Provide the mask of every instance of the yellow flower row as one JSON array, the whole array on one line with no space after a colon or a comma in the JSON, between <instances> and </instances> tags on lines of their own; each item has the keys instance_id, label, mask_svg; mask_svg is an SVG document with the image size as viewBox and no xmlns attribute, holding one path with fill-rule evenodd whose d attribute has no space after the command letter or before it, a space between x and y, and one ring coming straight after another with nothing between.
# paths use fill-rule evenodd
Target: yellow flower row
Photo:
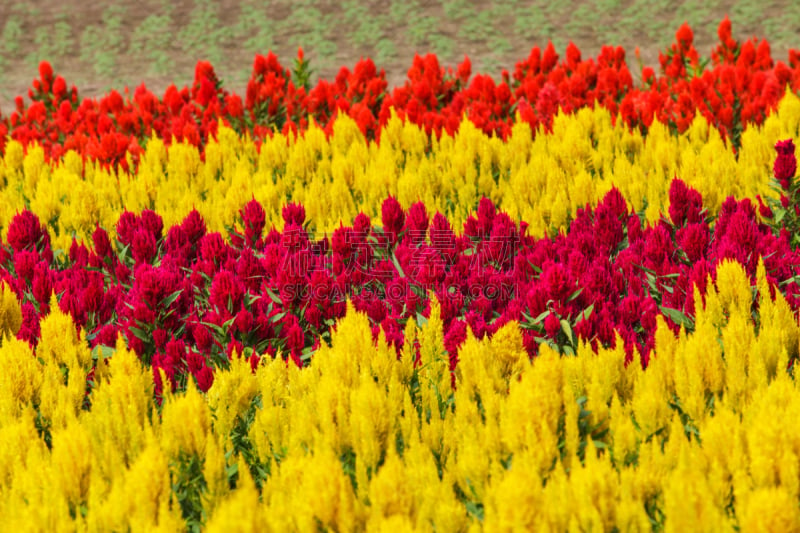
<instances>
[{"instance_id":1,"label":"yellow flower row","mask_svg":"<svg viewBox=\"0 0 800 533\"><path fill-rule=\"evenodd\" d=\"M269 222L281 227L280 208L288 201L302 202L316 231L332 231L342 221L347 225L360 210L371 216L379 215L382 200L389 194L396 196L404 207L422 199L430 212L442 211L458 229L482 196L488 196L513 217L527 221L534 236L565 227L576 209L601 198L612 186L617 186L634 209L644 211L648 220L655 220L667 206L669 182L676 175L703 194L709 211L714 214L728 194L738 197L767 195L776 140L800 137L800 98L788 91L777 111L760 127L751 126L743 133L740 153L734 153L700 115L684 135L672 136L665 125L655 122L645 136L614 123L603 107L556 117L552 133L533 136L528 124L517 122L508 141L487 137L466 119L456 135L433 139L418 127L393 117L381 134L381 143L367 142L352 119L339 117L328 141L320 128L312 127L300 138L277 135L260 146L222 126L217 139L209 143L202 154L193 146L177 143L167 146L158 138L149 139L135 175L105 170L73 153L52 164L45 161L44 151L36 145L26 149L11 140L0 163L0 229L6 230L13 214L27 206L53 231L56 248L67 249L73 235L87 240L97 223L110 230L123 210L154 209L164 217L166 226L179 222L195 206L214 232L235 224L239 208L254 197L265 206Z\"/></svg>"},{"instance_id":2,"label":"yellow flower row","mask_svg":"<svg viewBox=\"0 0 800 533\"><path fill-rule=\"evenodd\" d=\"M220 371L206 396L191 386L185 394L166 397L160 412L154 404L152 377L121 341L109 361L98 365L90 410L84 406L85 379L93 358L83 339L56 304L42 323L42 339L34 355L27 343L4 337L0 356L0 530L178 530L185 527L174 488L189 465L195 465L196 502L209 531L418 530L422 531L521 530L644 531L663 521L665 531L800 531L800 425L800 390L786 368L797 355L800 329L781 293L771 300L762 263L758 271L758 326L752 324L753 291L741 265L723 261L696 318L696 333L674 335L660 317L654 354L646 372L637 365L626 366L623 347L596 352L583 345L575 357L561 358L545 346L533 362L528 361L517 324L508 324L489 340L478 341L470 334L460 353L455 392L451 389L438 304L433 303L430 320L419 327L410 321L401 359L381 340L373 346L367 318L350 308L333 336L332 347L322 347L306 370L267 357L254 374L245 359L234 359L229 370ZM3 295L3 330L15 328L14 304ZM248 438L251 456L233 452Z\"/></svg>"}]
</instances>

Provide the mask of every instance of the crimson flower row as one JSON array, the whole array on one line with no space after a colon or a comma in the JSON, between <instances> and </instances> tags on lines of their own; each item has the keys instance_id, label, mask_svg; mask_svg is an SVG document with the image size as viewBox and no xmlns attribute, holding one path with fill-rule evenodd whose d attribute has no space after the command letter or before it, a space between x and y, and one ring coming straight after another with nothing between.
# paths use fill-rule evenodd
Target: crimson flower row
<instances>
[{"instance_id":1,"label":"crimson flower row","mask_svg":"<svg viewBox=\"0 0 800 533\"><path fill-rule=\"evenodd\" d=\"M157 212L122 213L116 226L117 239L112 243L106 230L98 226L89 245L74 241L67 255L53 252L47 230L29 210L16 215L9 226L8 243L0 248L0 276L20 298L24 322L17 336L37 345L40 321L54 302L82 328L96 351L113 347L119 334L153 370L159 390L163 385L157 369L163 369L173 388L183 388L192 377L204 391L213 382L213 368L226 365L234 353L248 357L255 366L261 357L283 357L303 367L345 313L347 299L369 317L375 339L381 334L401 352L407 320L426 321L432 294L441 302L446 352L454 369L468 327L482 339L513 319L522 325L525 347L533 358L543 342L568 355L582 342L613 347L621 338L629 360L647 366L653 346L657 314L663 315L672 328L692 330L695 305L693 286L703 294L721 259L736 259L754 279L759 258L763 259L769 281L784 292L793 309L800 309L800 290L794 280L800 266L800 254L790 246L790 233L760 222L752 201L727 198L712 225L699 193L676 179L670 189L670 209L656 225L643 225L641 215L630 211L618 190L611 190L596 208L581 209L567 232L550 239L527 236L525 222L516 223L484 197L458 236L442 213L431 216L421 202L404 210L392 196L383 201L380 224L361 214L329 235L311 235L305 228L304 207L293 203L283 207L284 230L266 229L264 208L254 199L240 212L243 234L230 229L229 236L208 232L201 216L194 210L179 224L166 229Z\"/></svg>"}]
</instances>

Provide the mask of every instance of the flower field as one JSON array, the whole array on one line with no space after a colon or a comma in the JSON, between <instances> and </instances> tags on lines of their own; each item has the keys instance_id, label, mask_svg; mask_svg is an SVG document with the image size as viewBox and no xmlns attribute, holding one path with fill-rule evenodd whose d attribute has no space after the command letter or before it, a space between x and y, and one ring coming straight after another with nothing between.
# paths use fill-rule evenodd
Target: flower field
<instances>
[{"instance_id":1,"label":"flower field","mask_svg":"<svg viewBox=\"0 0 800 533\"><path fill-rule=\"evenodd\" d=\"M0 124L0 490L0 530L486 531L800 531L800 433L792 422L800 413L800 390L794 375L800 351L800 187L794 143L800 140L800 51L791 50L787 62L773 60L767 40L736 41L726 18L710 58L701 57L685 24L655 69L645 67L635 83L622 48L605 47L597 57L585 59L574 45L560 58L553 47L537 48L498 79L472 74L469 60L449 70L433 55L415 58L406 83L393 89L369 58L312 87L302 49L289 69L273 55L256 57L245 96L227 91L208 62L198 62L193 85L157 96L144 87L85 100L44 62L28 95Z\"/></svg>"}]
</instances>

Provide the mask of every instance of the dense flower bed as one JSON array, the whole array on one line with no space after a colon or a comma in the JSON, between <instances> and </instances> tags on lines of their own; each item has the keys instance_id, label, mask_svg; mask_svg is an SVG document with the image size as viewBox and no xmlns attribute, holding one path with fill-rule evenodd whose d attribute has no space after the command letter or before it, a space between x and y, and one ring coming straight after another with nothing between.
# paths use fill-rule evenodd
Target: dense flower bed
<instances>
[{"instance_id":1,"label":"dense flower bed","mask_svg":"<svg viewBox=\"0 0 800 533\"><path fill-rule=\"evenodd\" d=\"M150 371L121 343L94 371L92 392L86 397L86 378L94 357L65 314L55 308L42 323L41 340L34 353L26 342L5 337L0 355L0 436L4 444L0 451L0 523L4 529L192 529L204 524L209 531L415 529L427 531L508 530L626 529L793 530L800 524L797 477L799 433L793 421L800 412L800 395L786 367L797 354L799 329L788 303L769 284L764 266L757 267L755 292L749 275L739 263L725 260L716 267L716 284L708 284L703 306L698 303L694 334L675 335L660 316L656 318L655 349L648 369L628 364L620 342L615 349L578 347L575 357L562 357L545 345L531 364L519 325L508 322L489 340L466 335L452 389L440 306L433 299L428 320L419 327L409 322L400 359L386 342L371 342L369 318L350 309L330 341L304 370L269 357L253 371L248 361L235 355L204 396L191 384L183 395L166 394L161 407L154 402Z\"/></svg>"},{"instance_id":2,"label":"dense flower bed","mask_svg":"<svg viewBox=\"0 0 800 533\"><path fill-rule=\"evenodd\" d=\"M127 99L114 91L100 101L81 101L44 63L30 96L0 127L0 471L0 529L327 530L665 530L800 530L800 434L788 423L800 410L795 374L800 340L800 190L794 141L800 136L800 53L774 65L766 41L735 42L726 19L709 66L698 57L687 26L661 60L661 74L644 68L640 86L633 83L621 50L605 48L596 60L583 61L572 45L561 63L551 47L533 53L499 81L471 74L467 61L454 73L442 71L433 55L416 59L405 86L390 90L369 59L312 89L303 56L289 72L272 57L258 57L245 99L226 92L208 63L200 63L192 89L170 88L161 100L142 87Z\"/></svg>"}]
</instances>

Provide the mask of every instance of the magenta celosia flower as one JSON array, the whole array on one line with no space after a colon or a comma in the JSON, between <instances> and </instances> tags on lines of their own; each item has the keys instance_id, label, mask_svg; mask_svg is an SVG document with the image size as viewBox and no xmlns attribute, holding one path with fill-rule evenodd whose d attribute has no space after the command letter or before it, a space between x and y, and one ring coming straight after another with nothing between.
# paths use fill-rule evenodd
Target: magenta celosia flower
<instances>
[{"instance_id":1,"label":"magenta celosia flower","mask_svg":"<svg viewBox=\"0 0 800 533\"><path fill-rule=\"evenodd\" d=\"M33 304L27 301L21 304L22 322L19 332L17 334L17 338L28 342L35 347L38 343L40 335L40 318Z\"/></svg>"},{"instance_id":2,"label":"magenta celosia flower","mask_svg":"<svg viewBox=\"0 0 800 533\"><path fill-rule=\"evenodd\" d=\"M302 204L296 203L289 203L282 208L282 217L286 225L287 224L294 224L301 227L305 221L305 210Z\"/></svg>"},{"instance_id":3,"label":"magenta celosia flower","mask_svg":"<svg viewBox=\"0 0 800 533\"><path fill-rule=\"evenodd\" d=\"M37 216L27 209L13 216L8 228L8 243L15 252L26 250L34 251L49 248L50 240L45 228L41 225Z\"/></svg>"},{"instance_id":4,"label":"magenta celosia flower","mask_svg":"<svg viewBox=\"0 0 800 533\"><path fill-rule=\"evenodd\" d=\"M795 154L795 147L792 139L790 139L776 142L775 148L778 154L773 167L774 178L778 180L784 190L789 190L791 185L791 181L795 176L797 169L797 162Z\"/></svg>"},{"instance_id":5,"label":"magenta celosia flower","mask_svg":"<svg viewBox=\"0 0 800 533\"><path fill-rule=\"evenodd\" d=\"M211 368L207 366L204 366L197 371L198 372L193 373L197 383L198 389L203 392L207 392L213 384L214 380L214 376L213 372Z\"/></svg>"},{"instance_id":6,"label":"magenta celosia flower","mask_svg":"<svg viewBox=\"0 0 800 533\"><path fill-rule=\"evenodd\" d=\"M142 212L139 218L141 227L150 233L156 241L161 240L163 229L163 222L162 217L153 211L145 208Z\"/></svg>"},{"instance_id":7,"label":"magenta celosia flower","mask_svg":"<svg viewBox=\"0 0 800 533\"><path fill-rule=\"evenodd\" d=\"M54 282L54 274L43 261L35 266L31 285L33 295L37 302L41 305L48 303L53 290ZM99 288L102 297L102 286ZM93 284L89 286L97 288Z\"/></svg>"},{"instance_id":8,"label":"magenta celosia flower","mask_svg":"<svg viewBox=\"0 0 800 533\"><path fill-rule=\"evenodd\" d=\"M233 329L243 335L249 334L252 330L254 323L254 318L252 313L246 309L242 309L236 314L233 325Z\"/></svg>"},{"instance_id":9,"label":"magenta celosia flower","mask_svg":"<svg viewBox=\"0 0 800 533\"><path fill-rule=\"evenodd\" d=\"M389 238L392 244L397 241L398 234L402 231L405 220L405 215L401 206L395 197L390 196L383 202L381 211L382 217L382 221L384 232Z\"/></svg>"},{"instance_id":10,"label":"magenta celosia flower","mask_svg":"<svg viewBox=\"0 0 800 533\"><path fill-rule=\"evenodd\" d=\"M695 189L687 187L683 181L679 179L673 179L670 186L669 195L670 202L669 211L670 218L674 225L680 227L687 223L697 223L703 221L702 211L703 207L702 197Z\"/></svg>"},{"instance_id":11,"label":"magenta celosia flower","mask_svg":"<svg viewBox=\"0 0 800 533\"><path fill-rule=\"evenodd\" d=\"M129 245L132 241L135 231L139 225L138 220L135 214L125 210L120 216L116 225L117 237L120 242L124 245Z\"/></svg>"},{"instance_id":12,"label":"magenta celosia flower","mask_svg":"<svg viewBox=\"0 0 800 533\"><path fill-rule=\"evenodd\" d=\"M198 323L193 326L191 331L195 344L200 351L207 352L213 344L213 338L209 330L206 326Z\"/></svg>"},{"instance_id":13,"label":"magenta celosia flower","mask_svg":"<svg viewBox=\"0 0 800 533\"><path fill-rule=\"evenodd\" d=\"M426 208L423 202L416 202L409 207L406 219L406 232L412 240L412 243L418 243L424 241L426 236L429 224L429 220Z\"/></svg>"},{"instance_id":14,"label":"magenta celosia flower","mask_svg":"<svg viewBox=\"0 0 800 533\"><path fill-rule=\"evenodd\" d=\"M708 225L704 223L692 223L678 230L676 235L678 243L686 254L688 259L693 263L700 260L706 253L710 238Z\"/></svg>"},{"instance_id":15,"label":"magenta celosia flower","mask_svg":"<svg viewBox=\"0 0 800 533\"><path fill-rule=\"evenodd\" d=\"M458 251L456 237L448 220L442 213L437 212L434 216L429 229L429 235L432 246L440 252L448 265L452 264Z\"/></svg>"},{"instance_id":16,"label":"magenta celosia flower","mask_svg":"<svg viewBox=\"0 0 800 533\"><path fill-rule=\"evenodd\" d=\"M224 263L228 256L229 248L219 232L215 232L204 235L200 240L200 255L202 259L215 262L220 265Z\"/></svg>"},{"instance_id":17,"label":"magenta celosia flower","mask_svg":"<svg viewBox=\"0 0 800 533\"><path fill-rule=\"evenodd\" d=\"M107 324L100 327L92 341L92 346L101 345L113 347L116 345L119 330L118 326L111 324Z\"/></svg>"},{"instance_id":18,"label":"magenta celosia flower","mask_svg":"<svg viewBox=\"0 0 800 533\"><path fill-rule=\"evenodd\" d=\"M244 288L242 283L238 280L234 274L226 270L222 270L214 277L209 294L209 302L220 310L227 310L233 313L237 312L241 308L244 292Z\"/></svg>"},{"instance_id":19,"label":"magenta celosia flower","mask_svg":"<svg viewBox=\"0 0 800 533\"><path fill-rule=\"evenodd\" d=\"M369 236L371 229L371 222L370 217L363 213L360 213L354 218L353 227L354 232L365 239Z\"/></svg>"},{"instance_id":20,"label":"magenta celosia flower","mask_svg":"<svg viewBox=\"0 0 800 533\"><path fill-rule=\"evenodd\" d=\"M27 282L30 282L33 278L34 270L38 260L38 256L35 252L26 250L15 252L14 257L14 269L18 278Z\"/></svg>"},{"instance_id":21,"label":"magenta celosia flower","mask_svg":"<svg viewBox=\"0 0 800 533\"><path fill-rule=\"evenodd\" d=\"M191 243L196 244L206 232L206 226L201 214L195 209L193 209L184 219L180 226L183 231Z\"/></svg>"},{"instance_id":22,"label":"magenta celosia flower","mask_svg":"<svg viewBox=\"0 0 800 533\"><path fill-rule=\"evenodd\" d=\"M151 232L140 228L135 230L131 242L131 254L137 264L146 263L150 263L156 254L156 241Z\"/></svg>"},{"instance_id":23,"label":"magenta celosia flower","mask_svg":"<svg viewBox=\"0 0 800 533\"><path fill-rule=\"evenodd\" d=\"M551 339L555 339L561 329L561 324L559 318L555 314L551 313L547 315L544 321L544 326L546 335Z\"/></svg>"},{"instance_id":24,"label":"magenta celosia flower","mask_svg":"<svg viewBox=\"0 0 800 533\"><path fill-rule=\"evenodd\" d=\"M245 207L240 211L245 231L245 242L251 246L255 246L257 242L261 237L266 223L266 214L261 204L254 199L245 205Z\"/></svg>"},{"instance_id":25,"label":"magenta celosia flower","mask_svg":"<svg viewBox=\"0 0 800 533\"><path fill-rule=\"evenodd\" d=\"M595 244L605 253L615 250L622 239L623 235L623 225L619 217L613 212L612 207L602 204L595 210L594 217L593 232Z\"/></svg>"},{"instance_id":26,"label":"magenta celosia flower","mask_svg":"<svg viewBox=\"0 0 800 533\"><path fill-rule=\"evenodd\" d=\"M113 252L109 238L106 230L97 225L95 230L92 234L92 241L95 254L101 258L110 258Z\"/></svg>"}]
</instances>

